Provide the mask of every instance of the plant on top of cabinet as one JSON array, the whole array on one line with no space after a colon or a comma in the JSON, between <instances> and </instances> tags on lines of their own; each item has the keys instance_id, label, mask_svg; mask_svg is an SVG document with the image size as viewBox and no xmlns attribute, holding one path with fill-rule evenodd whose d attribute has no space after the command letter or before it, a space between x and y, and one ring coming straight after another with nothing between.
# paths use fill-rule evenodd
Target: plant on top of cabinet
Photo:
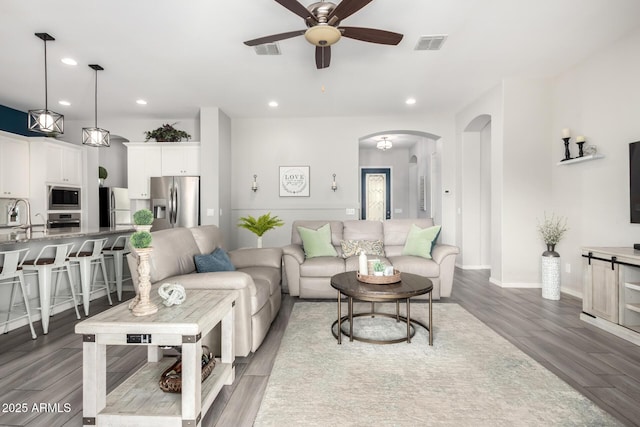
<instances>
[{"instance_id":1,"label":"plant on top of cabinet","mask_svg":"<svg viewBox=\"0 0 640 427\"><path fill-rule=\"evenodd\" d=\"M160 127L154 130L150 131L145 131L145 135L146 137L145 142L151 139L155 139L158 142L179 142L184 139L189 140L191 137L191 135L184 131L174 128L175 123L171 124L164 124Z\"/></svg>"}]
</instances>

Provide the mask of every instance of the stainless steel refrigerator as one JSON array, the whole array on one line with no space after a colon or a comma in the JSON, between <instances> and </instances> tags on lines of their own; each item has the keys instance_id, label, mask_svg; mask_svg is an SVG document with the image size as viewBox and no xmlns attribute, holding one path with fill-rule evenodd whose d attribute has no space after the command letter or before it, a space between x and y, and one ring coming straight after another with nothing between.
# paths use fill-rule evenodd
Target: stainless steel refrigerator
<instances>
[{"instance_id":1,"label":"stainless steel refrigerator","mask_svg":"<svg viewBox=\"0 0 640 427\"><path fill-rule=\"evenodd\" d=\"M162 177L150 177L150 191L151 207L154 217L152 230L157 230L176 227L194 227L200 225L200 177L196 176L166 176Z\"/></svg>"},{"instance_id":2,"label":"stainless steel refrigerator","mask_svg":"<svg viewBox=\"0 0 640 427\"><path fill-rule=\"evenodd\" d=\"M130 200L127 188L107 187L99 187L99 219L100 227L106 227L115 228L122 225L132 225L132 217L130 209Z\"/></svg>"}]
</instances>

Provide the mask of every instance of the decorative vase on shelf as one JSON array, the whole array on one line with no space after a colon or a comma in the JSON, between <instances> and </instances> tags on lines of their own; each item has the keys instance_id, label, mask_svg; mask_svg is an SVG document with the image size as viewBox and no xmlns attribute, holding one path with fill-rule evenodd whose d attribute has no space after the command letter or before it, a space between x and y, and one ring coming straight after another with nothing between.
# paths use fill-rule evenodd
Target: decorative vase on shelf
<instances>
[{"instance_id":1,"label":"decorative vase on shelf","mask_svg":"<svg viewBox=\"0 0 640 427\"><path fill-rule=\"evenodd\" d=\"M541 255L542 275L542 297L551 300L560 300L560 255L555 250L555 245L551 244L547 244L547 250Z\"/></svg>"}]
</instances>

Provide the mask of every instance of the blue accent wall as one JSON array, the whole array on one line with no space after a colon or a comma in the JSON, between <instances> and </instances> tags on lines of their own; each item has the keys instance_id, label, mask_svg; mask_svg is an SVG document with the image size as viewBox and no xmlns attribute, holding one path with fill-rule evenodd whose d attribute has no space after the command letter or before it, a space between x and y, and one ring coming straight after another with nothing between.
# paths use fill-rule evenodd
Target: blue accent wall
<instances>
[{"instance_id":1,"label":"blue accent wall","mask_svg":"<svg viewBox=\"0 0 640 427\"><path fill-rule=\"evenodd\" d=\"M28 130L28 114L24 112L0 105L0 130L20 135L31 137L44 136L42 135Z\"/></svg>"}]
</instances>

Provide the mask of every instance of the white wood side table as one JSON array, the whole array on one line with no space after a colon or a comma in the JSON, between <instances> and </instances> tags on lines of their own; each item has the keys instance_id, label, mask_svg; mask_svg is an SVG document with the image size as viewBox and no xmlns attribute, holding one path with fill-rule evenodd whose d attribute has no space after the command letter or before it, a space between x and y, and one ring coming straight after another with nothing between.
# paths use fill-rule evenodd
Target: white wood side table
<instances>
[{"instance_id":1,"label":"white wood side table","mask_svg":"<svg viewBox=\"0 0 640 427\"><path fill-rule=\"evenodd\" d=\"M137 317L132 315L126 302L79 323L75 327L75 333L83 335L83 425L120 426L199 426L202 418L223 386L232 384L235 378L234 324L234 309L238 291L206 290L188 289L186 301L177 306L165 307L156 293L152 299L159 308L157 313L147 316ZM106 395L106 349L107 345L147 345L148 363L126 380L110 393ZM158 383L162 372L174 362L175 358L162 358L162 351L158 346L182 346L182 394L166 393L161 390ZM205 381L201 382L202 337L211 331L217 324L221 324L221 354L211 374Z\"/></svg>"}]
</instances>

